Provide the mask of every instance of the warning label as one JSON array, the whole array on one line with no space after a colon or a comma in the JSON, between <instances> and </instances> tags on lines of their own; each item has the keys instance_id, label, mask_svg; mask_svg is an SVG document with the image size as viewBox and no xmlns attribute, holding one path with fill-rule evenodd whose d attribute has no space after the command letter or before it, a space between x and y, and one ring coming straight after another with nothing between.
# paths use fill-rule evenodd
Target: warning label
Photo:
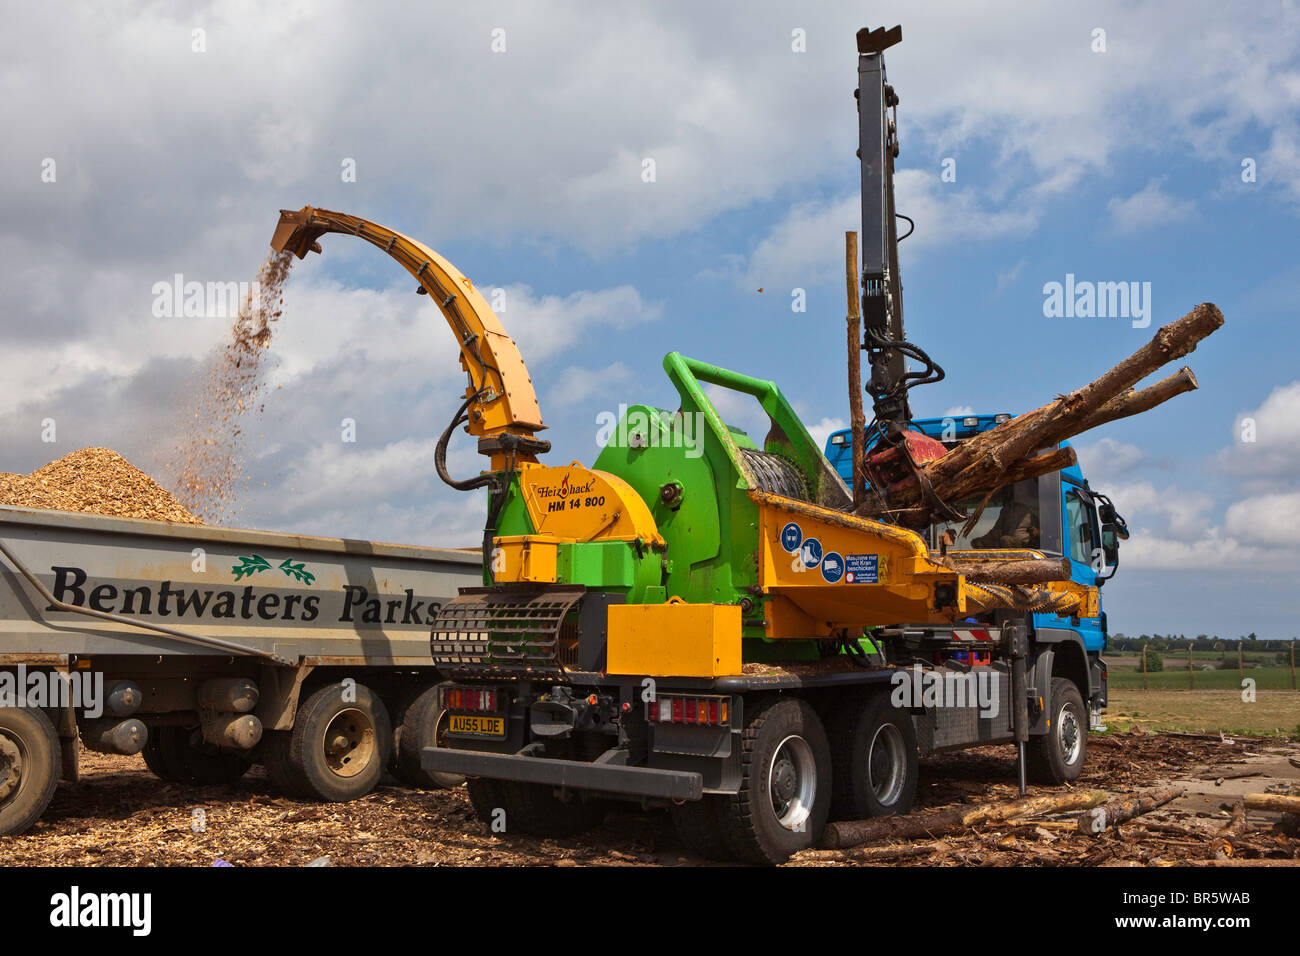
<instances>
[{"instance_id":1,"label":"warning label","mask_svg":"<svg viewBox=\"0 0 1300 956\"><path fill-rule=\"evenodd\" d=\"M845 558L845 569L844 580L850 584L878 583L878 554L847 554Z\"/></svg>"}]
</instances>

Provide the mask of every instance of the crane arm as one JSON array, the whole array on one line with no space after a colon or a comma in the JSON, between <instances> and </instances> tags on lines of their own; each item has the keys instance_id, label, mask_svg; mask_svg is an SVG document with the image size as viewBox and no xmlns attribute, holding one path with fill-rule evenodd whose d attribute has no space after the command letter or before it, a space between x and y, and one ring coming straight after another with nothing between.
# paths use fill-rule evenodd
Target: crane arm
<instances>
[{"instance_id":1,"label":"crane arm","mask_svg":"<svg viewBox=\"0 0 1300 956\"><path fill-rule=\"evenodd\" d=\"M451 263L424 244L378 224L350 215L307 206L297 211L282 210L271 244L276 253L287 251L302 259L310 252L321 252L318 240L324 233L341 233L357 236L384 250L417 280L420 292L428 294L441 311L460 345L460 363L470 379L466 394L469 433L479 438L479 450L494 457L494 466L505 461L536 461L536 455L549 449L549 443L533 435L544 428L535 389L519 350L479 291Z\"/></svg>"}]
</instances>

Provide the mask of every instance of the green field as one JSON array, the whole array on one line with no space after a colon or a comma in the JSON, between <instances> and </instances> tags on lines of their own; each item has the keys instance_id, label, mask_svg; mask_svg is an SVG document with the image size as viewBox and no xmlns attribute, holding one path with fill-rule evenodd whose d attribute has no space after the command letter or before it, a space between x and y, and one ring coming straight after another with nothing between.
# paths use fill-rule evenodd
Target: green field
<instances>
[{"instance_id":1,"label":"green field","mask_svg":"<svg viewBox=\"0 0 1300 956\"><path fill-rule=\"evenodd\" d=\"M1250 735L1280 735L1300 738L1300 693L1288 691L1261 691L1253 702L1242 702L1240 690L1149 690L1116 688L1112 682L1109 704L1102 717L1111 733L1129 731L1137 724L1145 728L1200 732L1219 732Z\"/></svg>"},{"instance_id":2,"label":"green field","mask_svg":"<svg viewBox=\"0 0 1300 956\"><path fill-rule=\"evenodd\" d=\"M1241 680L1235 667L1227 670L1195 670L1192 676L1194 690L1241 690ZM1254 679L1256 690L1290 690L1292 677L1289 667L1245 667L1244 674L1245 678ZM1184 660L1181 667L1174 661L1167 658L1165 662L1165 670L1145 675L1149 689L1189 689L1189 674ZM1109 666L1109 687L1123 689L1132 688L1141 689L1143 685L1143 674L1134 666Z\"/></svg>"}]
</instances>

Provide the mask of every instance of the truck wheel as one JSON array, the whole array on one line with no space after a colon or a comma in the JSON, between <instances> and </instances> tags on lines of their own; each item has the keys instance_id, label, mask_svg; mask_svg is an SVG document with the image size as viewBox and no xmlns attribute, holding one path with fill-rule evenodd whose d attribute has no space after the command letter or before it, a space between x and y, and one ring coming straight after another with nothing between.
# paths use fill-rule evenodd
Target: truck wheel
<instances>
[{"instance_id":1,"label":"truck wheel","mask_svg":"<svg viewBox=\"0 0 1300 956\"><path fill-rule=\"evenodd\" d=\"M505 810L505 833L520 833L541 837L565 837L574 835L598 825L603 818L604 808L594 801L584 801L576 797L567 803L555 795L551 786L513 781L499 781L502 808Z\"/></svg>"},{"instance_id":2,"label":"truck wheel","mask_svg":"<svg viewBox=\"0 0 1300 956\"><path fill-rule=\"evenodd\" d=\"M832 813L835 819L862 819L910 812L915 796L918 777L918 752L914 721L908 712L892 706L888 694L878 692L845 699L831 722L830 735L834 779Z\"/></svg>"},{"instance_id":3,"label":"truck wheel","mask_svg":"<svg viewBox=\"0 0 1300 956\"><path fill-rule=\"evenodd\" d=\"M300 708L289 738L288 765L291 782L305 796L331 802L345 802L367 794L377 784L392 749L392 733L387 710L378 696L363 685L355 685L355 700L345 700L343 684L331 684L317 690Z\"/></svg>"},{"instance_id":4,"label":"truck wheel","mask_svg":"<svg viewBox=\"0 0 1300 956\"><path fill-rule=\"evenodd\" d=\"M140 754L147 768L158 778L169 783L182 783L183 769L174 761L174 751L164 751L160 744L163 728L155 727L150 729L145 745Z\"/></svg>"},{"instance_id":5,"label":"truck wheel","mask_svg":"<svg viewBox=\"0 0 1300 956\"><path fill-rule=\"evenodd\" d=\"M251 760L247 755L219 749L203 742L197 729L174 726L162 726L151 729L143 753L146 764L155 775L170 782L195 785L233 784L243 777L251 765Z\"/></svg>"},{"instance_id":6,"label":"truck wheel","mask_svg":"<svg viewBox=\"0 0 1300 956\"><path fill-rule=\"evenodd\" d=\"M743 862L774 864L782 862L795 852L812 846L819 838L830 813L832 764L826 735L821 722L810 705L798 698L775 698L759 706L747 724L742 739L742 778L739 793L723 797L719 815L727 845L734 857Z\"/></svg>"},{"instance_id":7,"label":"truck wheel","mask_svg":"<svg viewBox=\"0 0 1300 956\"><path fill-rule=\"evenodd\" d=\"M1066 678L1054 677L1051 683L1050 705L1048 711L1049 726L1046 734L1030 737L1026 750L1027 775L1036 783L1046 785L1058 785L1077 779L1081 774L1086 759L1088 720L1082 697L1076 685Z\"/></svg>"},{"instance_id":8,"label":"truck wheel","mask_svg":"<svg viewBox=\"0 0 1300 956\"><path fill-rule=\"evenodd\" d=\"M392 715L394 734L394 746L390 769L398 779L409 786L419 789L451 789L466 781L463 775L427 771L421 765L421 752L424 748L445 746L445 738L448 721L446 712L439 707L437 686L411 692L399 701Z\"/></svg>"},{"instance_id":9,"label":"truck wheel","mask_svg":"<svg viewBox=\"0 0 1300 956\"><path fill-rule=\"evenodd\" d=\"M61 753L57 733L48 716L40 709L0 707L0 836L24 832L38 819L50 803L61 773Z\"/></svg>"},{"instance_id":10,"label":"truck wheel","mask_svg":"<svg viewBox=\"0 0 1300 956\"><path fill-rule=\"evenodd\" d=\"M469 778L466 785L471 803L479 820L490 825L494 822L494 814L499 809L504 809L504 799L501 781L485 778Z\"/></svg>"},{"instance_id":11,"label":"truck wheel","mask_svg":"<svg viewBox=\"0 0 1300 956\"><path fill-rule=\"evenodd\" d=\"M270 783L274 789L283 794L293 796L303 796L302 792L294 782L288 755L290 731L268 731L263 734L260 758Z\"/></svg>"},{"instance_id":12,"label":"truck wheel","mask_svg":"<svg viewBox=\"0 0 1300 956\"><path fill-rule=\"evenodd\" d=\"M670 805L670 815L679 837L687 848L708 860L723 861L732 859L723 830L723 826L719 813L720 798L716 795L705 795L702 800Z\"/></svg>"}]
</instances>

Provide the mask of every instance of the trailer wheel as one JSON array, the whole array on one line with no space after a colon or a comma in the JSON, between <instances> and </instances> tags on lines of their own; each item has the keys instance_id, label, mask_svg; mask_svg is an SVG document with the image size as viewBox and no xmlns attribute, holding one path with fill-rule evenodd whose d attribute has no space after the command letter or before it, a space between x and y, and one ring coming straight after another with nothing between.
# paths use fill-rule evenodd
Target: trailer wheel
<instances>
[{"instance_id":1,"label":"trailer wheel","mask_svg":"<svg viewBox=\"0 0 1300 956\"><path fill-rule=\"evenodd\" d=\"M21 833L33 825L49 805L61 773L61 754L58 736L50 719L41 709L0 707L0 835Z\"/></svg>"},{"instance_id":2,"label":"trailer wheel","mask_svg":"<svg viewBox=\"0 0 1300 956\"><path fill-rule=\"evenodd\" d=\"M1076 685L1066 678L1054 677L1051 683L1051 700L1048 712L1049 726L1046 734L1031 737L1028 743L1026 756L1027 774L1035 783L1046 785L1058 785L1077 779L1081 774L1086 759L1088 720L1082 697Z\"/></svg>"},{"instance_id":3,"label":"trailer wheel","mask_svg":"<svg viewBox=\"0 0 1300 956\"><path fill-rule=\"evenodd\" d=\"M731 859L731 854L724 834L719 805L722 799L716 795L704 795L702 800L670 805L669 812L678 835L687 848L708 860L723 861Z\"/></svg>"},{"instance_id":4,"label":"trailer wheel","mask_svg":"<svg viewBox=\"0 0 1300 956\"><path fill-rule=\"evenodd\" d=\"M830 731L834 777L832 813L836 819L862 819L910 812L915 796L918 778L918 752L914 721L907 711L893 707L887 694L878 692L845 699L832 720Z\"/></svg>"},{"instance_id":5,"label":"trailer wheel","mask_svg":"<svg viewBox=\"0 0 1300 956\"><path fill-rule=\"evenodd\" d=\"M427 771L421 765L421 752L425 747L444 747L448 723L447 712L439 707L437 686L411 692L398 701L392 715L394 738L394 746L390 769L401 782L418 789L451 789L465 782L464 775Z\"/></svg>"},{"instance_id":6,"label":"trailer wheel","mask_svg":"<svg viewBox=\"0 0 1300 956\"><path fill-rule=\"evenodd\" d=\"M759 706L749 720L742 737L742 778L739 792L722 799L719 814L725 839L733 857L743 862L774 864L785 861L793 852L810 847L819 839L830 812L832 763L827 738L820 719L810 705L798 698L774 698Z\"/></svg>"},{"instance_id":7,"label":"trailer wheel","mask_svg":"<svg viewBox=\"0 0 1300 956\"><path fill-rule=\"evenodd\" d=\"M162 726L151 729L142 754L149 769L159 778L170 782L194 785L233 784L243 777L251 765L251 760L247 755L219 749L203 742L197 729L174 726Z\"/></svg>"},{"instance_id":8,"label":"trailer wheel","mask_svg":"<svg viewBox=\"0 0 1300 956\"><path fill-rule=\"evenodd\" d=\"M300 708L289 738L287 762L291 781L304 796L331 802L346 802L368 793L378 782L392 750L392 732L387 710L378 696L363 685L356 684L345 700L344 685L335 683L319 688Z\"/></svg>"},{"instance_id":9,"label":"trailer wheel","mask_svg":"<svg viewBox=\"0 0 1300 956\"><path fill-rule=\"evenodd\" d=\"M181 783L183 771L176 762L172 751L164 751L160 744L161 731L165 728L157 727L150 729L146 742L140 754L147 768L158 778L169 783Z\"/></svg>"}]
</instances>

